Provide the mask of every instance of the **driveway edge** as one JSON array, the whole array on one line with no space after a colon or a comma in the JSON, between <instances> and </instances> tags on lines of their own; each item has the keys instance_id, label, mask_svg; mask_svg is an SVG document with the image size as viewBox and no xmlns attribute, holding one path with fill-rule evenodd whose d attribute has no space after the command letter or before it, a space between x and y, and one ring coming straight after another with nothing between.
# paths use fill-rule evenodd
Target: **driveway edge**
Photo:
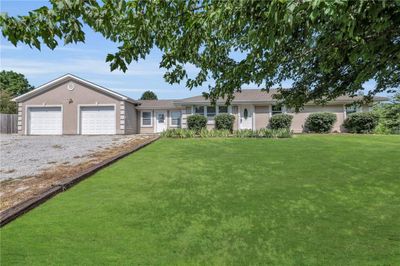
<instances>
[{"instance_id":1,"label":"driveway edge","mask_svg":"<svg viewBox=\"0 0 400 266\"><path fill-rule=\"evenodd\" d=\"M63 192L68 189L77 184L81 181L89 177L98 171L107 166L133 153L154 142L160 138L160 136L155 136L155 137L127 151L121 153L115 156L101 162L77 174L42 192L38 195L20 203L0 213L0 228L7 224L24 214L50 199L59 193Z\"/></svg>"}]
</instances>

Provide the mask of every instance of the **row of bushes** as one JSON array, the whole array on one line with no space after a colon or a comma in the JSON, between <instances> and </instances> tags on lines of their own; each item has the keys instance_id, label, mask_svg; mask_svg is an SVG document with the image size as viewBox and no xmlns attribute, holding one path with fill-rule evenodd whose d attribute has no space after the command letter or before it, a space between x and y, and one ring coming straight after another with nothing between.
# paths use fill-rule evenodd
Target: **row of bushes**
<instances>
[{"instance_id":1,"label":"row of bushes","mask_svg":"<svg viewBox=\"0 0 400 266\"><path fill-rule=\"evenodd\" d=\"M208 129L203 128L198 131L190 129L183 129L180 128L176 129L169 129L163 132L162 132L161 136L169 138L193 138L197 137L202 138L225 137L248 138L289 138L292 136L292 132L288 129L260 129L254 131L249 129L243 130L231 131L222 129L222 130L215 129L211 130L206 130Z\"/></svg>"},{"instance_id":2,"label":"row of bushes","mask_svg":"<svg viewBox=\"0 0 400 266\"><path fill-rule=\"evenodd\" d=\"M378 124L379 118L375 113L369 112L359 113L351 114L344 122L343 126L351 133L371 133ZM308 116L305 123L305 127L308 132L321 133L327 133L331 131L333 126L336 121L336 115L332 113L323 112L321 113L313 113ZM294 116L286 114L279 114L271 117L269 122L269 126L271 130L285 129L289 130ZM218 130L225 130L231 133L233 132L233 126L235 119L234 115L226 114L221 114L216 116L215 117L215 128ZM198 133L207 126L207 117L200 115L192 115L188 117L188 128Z\"/></svg>"},{"instance_id":3,"label":"row of bushes","mask_svg":"<svg viewBox=\"0 0 400 266\"><path fill-rule=\"evenodd\" d=\"M231 132L233 131L233 126L235 119L236 118L232 115L228 114L221 114L214 117L215 123L215 128L218 130L227 130ZM192 115L187 118L188 128L197 132L199 132L201 129L206 128L207 124L207 119L205 116L201 115Z\"/></svg>"},{"instance_id":4,"label":"row of bushes","mask_svg":"<svg viewBox=\"0 0 400 266\"><path fill-rule=\"evenodd\" d=\"M372 112L364 112L362 113L355 113L348 116L343 123L343 127L347 129L348 132L353 133L372 133L378 124L379 120L379 116ZM337 119L336 115L332 113L326 112L319 113L313 113L308 116L305 122L305 127L306 131L316 133L327 133L331 131L333 126ZM276 116L271 117L270 122L270 128L290 128L291 123L293 116L286 114L274 115Z\"/></svg>"}]
</instances>

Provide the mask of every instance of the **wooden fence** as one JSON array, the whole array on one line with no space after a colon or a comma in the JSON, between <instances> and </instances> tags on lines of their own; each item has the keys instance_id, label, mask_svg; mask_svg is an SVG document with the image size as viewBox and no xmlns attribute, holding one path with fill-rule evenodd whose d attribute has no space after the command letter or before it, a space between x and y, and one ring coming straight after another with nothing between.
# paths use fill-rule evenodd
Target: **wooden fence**
<instances>
[{"instance_id":1,"label":"wooden fence","mask_svg":"<svg viewBox=\"0 0 400 266\"><path fill-rule=\"evenodd\" d=\"M0 114L0 133L5 134L9 134L18 133L17 122L18 124L18 115L16 114Z\"/></svg>"}]
</instances>

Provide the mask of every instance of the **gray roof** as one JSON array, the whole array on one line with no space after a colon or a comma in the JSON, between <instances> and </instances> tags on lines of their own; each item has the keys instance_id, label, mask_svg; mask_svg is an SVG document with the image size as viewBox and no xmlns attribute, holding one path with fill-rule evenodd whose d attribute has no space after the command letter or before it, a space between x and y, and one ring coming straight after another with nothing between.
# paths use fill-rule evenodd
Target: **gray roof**
<instances>
[{"instance_id":1,"label":"gray roof","mask_svg":"<svg viewBox=\"0 0 400 266\"><path fill-rule=\"evenodd\" d=\"M140 105L136 108L139 109L172 109L176 108L176 105L173 103L177 100L139 100Z\"/></svg>"},{"instance_id":2,"label":"gray roof","mask_svg":"<svg viewBox=\"0 0 400 266\"><path fill-rule=\"evenodd\" d=\"M273 95L278 93L277 89L272 89L268 92L260 89L242 89L242 92L234 92L234 99L232 100L232 104L247 103L258 103L273 102L277 101L273 98ZM210 101L205 99L202 95L191 97L175 101L176 104L180 104L184 105L188 104L205 103L209 103ZM345 96L340 96L331 102L347 103L345 102L353 102L357 100L361 100L363 96L357 96L353 97ZM379 96L376 96L372 99L375 101L385 101L389 98ZM221 98L216 103L225 103L225 100Z\"/></svg>"}]
</instances>

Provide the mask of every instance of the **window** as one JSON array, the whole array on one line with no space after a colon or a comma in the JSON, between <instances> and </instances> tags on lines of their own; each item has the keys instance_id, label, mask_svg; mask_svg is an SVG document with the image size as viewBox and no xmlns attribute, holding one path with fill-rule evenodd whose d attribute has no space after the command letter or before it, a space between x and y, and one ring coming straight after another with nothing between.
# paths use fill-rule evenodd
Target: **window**
<instances>
[{"instance_id":1,"label":"window","mask_svg":"<svg viewBox=\"0 0 400 266\"><path fill-rule=\"evenodd\" d=\"M171 114L171 125L176 126L180 126L181 122L181 113L178 111L172 111Z\"/></svg>"},{"instance_id":2,"label":"window","mask_svg":"<svg viewBox=\"0 0 400 266\"><path fill-rule=\"evenodd\" d=\"M247 119L248 117L248 110L249 109L245 108L243 113L244 119Z\"/></svg>"},{"instance_id":3,"label":"window","mask_svg":"<svg viewBox=\"0 0 400 266\"><path fill-rule=\"evenodd\" d=\"M272 115L278 114L282 113L282 107L277 105L272 105Z\"/></svg>"},{"instance_id":4,"label":"window","mask_svg":"<svg viewBox=\"0 0 400 266\"><path fill-rule=\"evenodd\" d=\"M151 126L152 124L152 112L148 111L144 112L142 112L142 126Z\"/></svg>"},{"instance_id":5,"label":"window","mask_svg":"<svg viewBox=\"0 0 400 266\"><path fill-rule=\"evenodd\" d=\"M194 113L197 114L204 115L204 106L195 106L194 109Z\"/></svg>"},{"instance_id":6,"label":"window","mask_svg":"<svg viewBox=\"0 0 400 266\"><path fill-rule=\"evenodd\" d=\"M357 112L357 108L356 105L348 105L350 106L346 106L346 115L351 115L349 114L355 113Z\"/></svg>"},{"instance_id":7,"label":"window","mask_svg":"<svg viewBox=\"0 0 400 266\"><path fill-rule=\"evenodd\" d=\"M190 106L188 107L186 107L186 114L192 114L192 107Z\"/></svg>"},{"instance_id":8,"label":"window","mask_svg":"<svg viewBox=\"0 0 400 266\"><path fill-rule=\"evenodd\" d=\"M228 113L228 107L226 106L219 106L218 109L219 113Z\"/></svg>"},{"instance_id":9,"label":"window","mask_svg":"<svg viewBox=\"0 0 400 266\"><path fill-rule=\"evenodd\" d=\"M158 113L157 115L158 123L164 123L165 118L165 114L163 113Z\"/></svg>"},{"instance_id":10,"label":"window","mask_svg":"<svg viewBox=\"0 0 400 266\"><path fill-rule=\"evenodd\" d=\"M207 106L207 117L214 117L216 114L216 107L214 106Z\"/></svg>"}]
</instances>

